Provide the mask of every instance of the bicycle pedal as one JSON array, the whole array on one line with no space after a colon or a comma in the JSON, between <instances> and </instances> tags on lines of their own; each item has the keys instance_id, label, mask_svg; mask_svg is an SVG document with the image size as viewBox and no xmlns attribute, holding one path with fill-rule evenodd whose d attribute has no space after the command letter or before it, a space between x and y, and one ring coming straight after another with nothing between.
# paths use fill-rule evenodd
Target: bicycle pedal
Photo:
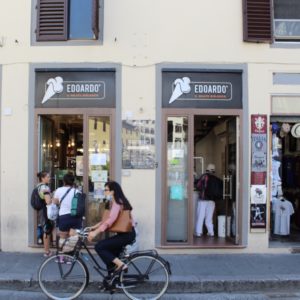
<instances>
[{"instance_id":1,"label":"bicycle pedal","mask_svg":"<svg viewBox=\"0 0 300 300\"><path fill-rule=\"evenodd\" d=\"M124 287L124 285L118 284L117 284L114 286L118 289L123 289ZM127 286L126 285L126 287L127 287Z\"/></svg>"},{"instance_id":2,"label":"bicycle pedal","mask_svg":"<svg viewBox=\"0 0 300 300\"><path fill-rule=\"evenodd\" d=\"M99 285L99 290L102 292L106 291L107 289L105 286L101 285Z\"/></svg>"},{"instance_id":3,"label":"bicycle pedal","mask_svg":"<svg viewBox=\"0 0 300 300\"><path fill-rule=\"evenodd\" d=\"M110 294L113 294L117 291L115 289L111 289L109 290Z\"/></svg>"}]
</instances>

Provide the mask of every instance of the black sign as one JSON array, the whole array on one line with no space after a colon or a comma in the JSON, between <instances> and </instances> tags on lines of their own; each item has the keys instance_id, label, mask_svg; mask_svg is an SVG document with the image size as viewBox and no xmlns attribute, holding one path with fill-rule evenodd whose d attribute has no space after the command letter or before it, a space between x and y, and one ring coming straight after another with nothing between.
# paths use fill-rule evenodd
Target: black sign
<instances>
[{"instance_id":1,"label":"black sign","mask_svg":"<svg viewBox=\"0 0 300 300\"><path fill-rule=\"evenodd\" d=\"M162 107L190 108L242 108L242 77L241 72L180 72L164 71L162 75L163 80Z\"/></svg>"},{"instance_id":2,"label":"black sign","mask_svg":"<svg viewBox=\"0 0 300 300\"><path fill-rule=\"evenodd\" d=\"M56 71L46 72L38 71L36 74L36 88L35 107L82 107L115 107L115 72L111 71L99 71L95 72L87 71L69 71L71 72L63 71L64 72Z\"/></svg>"}]
</instances>

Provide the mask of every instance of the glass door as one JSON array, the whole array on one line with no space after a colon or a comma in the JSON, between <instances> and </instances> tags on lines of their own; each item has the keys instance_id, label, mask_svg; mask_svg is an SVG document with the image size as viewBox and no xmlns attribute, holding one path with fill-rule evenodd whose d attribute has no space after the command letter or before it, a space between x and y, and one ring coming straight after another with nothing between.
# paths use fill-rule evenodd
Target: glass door
<instances>
[{"instance_id":1,"label":"glass door","mask_svg":"<svg viewBox=\"0 0 300 300\"><path fill-rule=\"evenodd\" d=\"M102 114L91 115L86 112L79 114L77 110L66 112L62 114L56 114L56 110L53 114L43 114L37 115L37 128L39 133L36 142L38 153L38 159L35 174L39 171L43 170L50 173L52 179L50 185L52 192L63 185L63 176L67 173L74 173L76 186L86 194L86 225L90 225L100 221L104 204L104 193L103 191L105 182L112 178L111 169L112 169L111 156L112 156L111 137L112 132L111 125L113 112L109 110L101 109Z\"/></svg>"},{"instance_id":2,"label":"glass door","mask_svg":"<svg viewBox=\"0 0 300 300\"><path fill-rule=\"evenodd\" d=\"M87 225L90 226L100 221L105 206L104 195L104 183L111 179L111 123L110 116L88 116L87 119L87 155L86 159L88 162L87 179Z\"/></svg>"},{"instance_id":3,"label":"glass door","mask_svg":"<svg viewBox=\"0 0 300 300\"><path fill-rule=\"evenodd\" d=\"M188 243L188 173L189 175L188 166L188 117L179 117L168 117L167 120L167 192L167 213L166 236L166 241L176 243Z\"/></svg>"},{"instance_id":4,"label":"glass door","mask_svg":"<svg viewBox=\"0 0 300 300\"><path fill-rule=\"evenodd\" d=\"M226 210L225 227L226 237L233 242L237 244L237 228L238 199L237 177L238 171L238 139L239 133L238 118L234 116L227 121L226 149L225 172L223 176L223 197L226 205L225 212Z\"/></svg>"},{"instance_id":5,"label":"glass door","mask_svg":"<svg viewBox=\"0 0 300 300\"><path fill-rule=\"evenodd\" d=\"M63 185L63 176L67 173L74 173L76 185L82 188L83 184L83 172L78 172L78 163L83 155L83 115L61 115L55 114L47 115L39 115L39 133L40 131L38 147L39 151L38 155L39 159L37 171L46 171L50 173L52 179L50 185L52 191Z\"/></svg>"}]
</instances>

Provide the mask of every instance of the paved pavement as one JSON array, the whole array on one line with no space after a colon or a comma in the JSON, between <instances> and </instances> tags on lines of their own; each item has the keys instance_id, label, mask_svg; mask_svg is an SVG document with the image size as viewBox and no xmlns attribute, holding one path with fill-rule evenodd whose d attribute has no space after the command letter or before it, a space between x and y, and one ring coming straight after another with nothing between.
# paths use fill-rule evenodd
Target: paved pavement
<instances>
[{"instance_id":1,"label":"paved pavement","mask_svg":"<svg viewBox=\"0 0 300 300\"><path fill-rule=\"evenodd\" d=\"M244 294L254 292L285 292L290 293L295 291L295 293L300 291L300 254L239 254L217 255L214 254L210 255L164 255L163 257L171 263L172 273L168 293L172 294L221 293L240 293ZM44 259L41 254L15 253L0 252L0 290L5 291L10 290L28 292L40 292L37 280L37 270ZM90 266L91 278L91 284L86 293L99 292L98 288L99 276Z\"/></svg>"}]
</instances>

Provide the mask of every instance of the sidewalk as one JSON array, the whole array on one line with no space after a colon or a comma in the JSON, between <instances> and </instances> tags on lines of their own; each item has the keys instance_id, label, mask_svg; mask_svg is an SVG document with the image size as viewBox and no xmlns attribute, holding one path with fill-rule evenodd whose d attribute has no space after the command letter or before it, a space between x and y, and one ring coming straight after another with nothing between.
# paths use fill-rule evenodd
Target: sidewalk
<instances>
[{"instance_id":1,"label":"sidewalk","mask_svg":"<svg viewBox=\"0 0 300 300\"><path fill-rule=\"evenodd\" d=\"M168 293L181 293L240 292L283 290L293 290L300 289L300 254L240 254L218 255L163 255L171 264L172 273ZM15 253L0 252L0 290L7 290L40 291L37 280L37 271L41 263L44 259L41 254ZM100 279L98 274L89 266L91 277L90 281L89 292L97 292Z\"/></svg>"}]
</instances>

